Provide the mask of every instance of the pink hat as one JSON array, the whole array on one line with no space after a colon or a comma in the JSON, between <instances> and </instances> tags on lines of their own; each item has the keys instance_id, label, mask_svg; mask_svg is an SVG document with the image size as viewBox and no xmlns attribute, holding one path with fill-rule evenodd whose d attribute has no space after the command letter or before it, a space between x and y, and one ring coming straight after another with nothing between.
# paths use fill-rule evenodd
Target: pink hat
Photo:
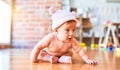
<instances>
[{"instance_id":1,"label":"pink hat","mask_svg":"<svg viewBox=\"0 0 120 70\"><path fill-rule=\"evenodd\" d=\"M77 20L75 14L69 11L63 10L56 10L54 7L50 7L49 10L49 12L52 16L52 29L54 30L64 23L65 22L71 20L75 20L77 23Z\"/></svg>"}]
</instances>

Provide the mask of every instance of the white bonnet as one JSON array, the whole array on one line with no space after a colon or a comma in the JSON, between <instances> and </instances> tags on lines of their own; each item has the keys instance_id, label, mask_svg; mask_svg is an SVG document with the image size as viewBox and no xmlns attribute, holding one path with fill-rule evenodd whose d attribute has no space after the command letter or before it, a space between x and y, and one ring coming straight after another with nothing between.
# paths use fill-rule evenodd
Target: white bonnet
<instances>
[{"instance_id":1,"label":"white bonnet","mask_svg":"<svg viewBox=\"0 0 120 70\"><path fill-rule=\"evenodd\" d=\"M65 22L71 20L75 20L77 23L76 15L73 13L69 11L65 10L56 10L56 8L52 7L50 7L49 10L49 12L52 16L52 30L54 30Z\"/></svg>"}]
</instances>

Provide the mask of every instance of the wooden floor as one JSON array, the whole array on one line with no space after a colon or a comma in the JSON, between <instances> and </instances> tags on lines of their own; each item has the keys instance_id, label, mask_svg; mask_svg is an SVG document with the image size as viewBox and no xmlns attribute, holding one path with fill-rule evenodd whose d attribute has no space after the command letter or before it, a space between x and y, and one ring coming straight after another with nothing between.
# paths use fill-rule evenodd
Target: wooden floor
<instances>
[{"instance_id":1,"label":"wooden floor","mask_svg":"<svg viewBox=\"0 0 120 70\"><path fill-rule=\"evenodd\" d=\"M5 50L1 49L0 50L0 70L120 70L120 57L117 57L114 52L100 50L99 52L96 48L96 50L87 50L88 55L92 58L97 59L95 60L99 63L97 65L93 65L85 64L77 54L74 54L73 59L73 63L71 64L63 64L59 63L55 64L52 64L48 62L38 63L30 63L29 57L31 52L31 49L3 49Z\"/></svg>"}]
</instances>

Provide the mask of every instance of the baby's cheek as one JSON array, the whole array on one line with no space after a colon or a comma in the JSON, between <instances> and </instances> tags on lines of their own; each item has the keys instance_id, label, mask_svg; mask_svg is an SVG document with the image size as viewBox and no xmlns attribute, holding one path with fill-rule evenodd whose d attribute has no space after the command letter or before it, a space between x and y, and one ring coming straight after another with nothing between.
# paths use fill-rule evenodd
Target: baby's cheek
<instances>
[{"instance_id":1,"label":"baby's cheek","mask_svg":"<svg viewBox=\"0 0 120 70\"><path fill-rule=\"evenodd\" d=\"M69 36L67 34L63 33L62 35L61 33L61 38L67 38Z\"/></svg>"},{"instance_id":2,"label":"baby's cheek","mask_svg":"<svg viewBox=\"0 0 120 70\"><path fill-rule=\"evenodd\" d=\"M69 32L67 31L63 31L62 34L67 34Z\"/></svg>"}]
</instances>

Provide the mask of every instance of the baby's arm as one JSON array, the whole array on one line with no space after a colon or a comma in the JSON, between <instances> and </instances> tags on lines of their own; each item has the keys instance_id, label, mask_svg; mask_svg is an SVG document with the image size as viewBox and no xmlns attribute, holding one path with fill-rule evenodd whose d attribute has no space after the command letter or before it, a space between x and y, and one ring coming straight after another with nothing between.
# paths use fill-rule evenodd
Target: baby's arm
<instances>
[{"instance_id":1,"label":"baby's arm","mask_svg":"<svg viewBox=\"0 0 120 70\"><path fill-rule=\"evenodd\" d=\"M31 62L38 62L40 60L37 59L38 55L42 49L43 48L41 44L39 43L41 42L39 42L32 51L31 54L30 58Z\"/></svg>"},{"instance_id":2,"label":"baby's arm","mask_svg":"<svg viewBox=\"0 0 120 70\"><path fill-rule=\"evenodd\" d=\"M38 62L39 60L38 61L38 56L41 50L44 49L44 48L49 46L52 36L53 35L47 35L47 36L42 39L42 40L37 43L37 44L33 49L31 54L30 59L32 62Z\"/></svg>"},{"instance_id":3,"label":"baby's arm","mask_svg":"<svg viewBox=\"0 0 120 70\"><path fill-rule=\"evenodd\" d=\"M86 63L91 64L96 64L97 62L90 59L89 58L86 54L84 50L79 44L80 43L76 41L78 40L73 40L73 47L75 51L79 54Z\"/></svg>"},{"instance_id":4,"label":"baby's arm","mask_svg":"<svg viewBox=\"0 0 120 70\"><path fill-rule=\"evenodd\" d=\"M89 59L89 57L88 57L83 49L81 49L78 53L86 63L91 64L97 64L97 62L93 60Z\"/></svg>"}]
</instances>

